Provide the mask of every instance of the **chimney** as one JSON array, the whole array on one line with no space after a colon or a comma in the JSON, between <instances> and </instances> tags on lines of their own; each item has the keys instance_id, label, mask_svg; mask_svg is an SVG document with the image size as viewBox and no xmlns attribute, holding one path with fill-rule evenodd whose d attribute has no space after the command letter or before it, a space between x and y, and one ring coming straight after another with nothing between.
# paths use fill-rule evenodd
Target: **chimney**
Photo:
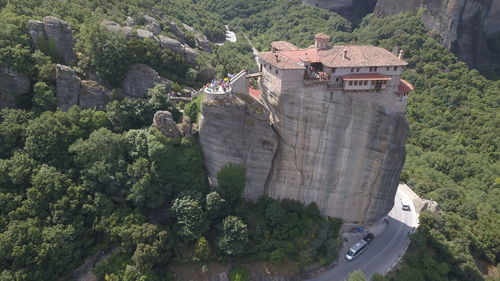
<instances>
[{"instance_id":1,"label":"chimney","mask_svg":"<svg viewBox=\"0 0 500 281\"><path fill-rule=\"evenodd\" d=\"M323 33L319 33L321 34L316 34L314 37L314 45L316 49L321 50L326 49L330 47L330 43L331 37Z\"/></svg>"},{"instance_id":2,"label":"chimney","mask_svg":"<svg viewBox=\"0 0 500 281\"><path fill-rule=\"evenodd\" d=\"M349 51L345 50L344 49L343 56L344 61L347 57L347 52Z\"/></svg>"},{"instance_id":3,"label":"chimney","mask_svg":"<svg viewBox=\"0 0 500 281\"><path fill-rule=\"evenodd\" d=\"M279 57L278 59L279 56L276 52L275 55L276 62L279 62Z\"/></svg>"},{"instance_id":4,"label":"chimney","mask_svg":"<svg viewBox=\"0 0 500 281\"><path fill-rule=\"evenodd\" d=\"M398 55L401 49L400 46L395 45L392 50L392 52L394 55Z\"/></svg>"},{"instance_id":5,"label":"chimney","mask_svg":"<svg viewBox=\"0 0 500 281\"><path fill-rule=\"evenodd\" d=\"M405 51L401 50L400 49L398 58L401 59L403 58L404 52Z\"/></svg>"}]
</instances>

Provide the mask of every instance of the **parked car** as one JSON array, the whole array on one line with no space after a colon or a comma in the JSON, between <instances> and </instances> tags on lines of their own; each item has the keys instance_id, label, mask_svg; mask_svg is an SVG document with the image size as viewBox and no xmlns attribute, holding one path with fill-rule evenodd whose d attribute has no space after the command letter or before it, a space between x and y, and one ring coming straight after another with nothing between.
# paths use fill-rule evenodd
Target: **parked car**
<instances>
[{"instance_id":1,"label":"parked car","mask_svg":"<svg viewBox=\"0 0 500 281\"><path fill-rule=\"evenodd\" d=\"M373 233L369 233L362 239L368 243L370 243L374 238L375 237Z\"/></svg>"}]
</instances>

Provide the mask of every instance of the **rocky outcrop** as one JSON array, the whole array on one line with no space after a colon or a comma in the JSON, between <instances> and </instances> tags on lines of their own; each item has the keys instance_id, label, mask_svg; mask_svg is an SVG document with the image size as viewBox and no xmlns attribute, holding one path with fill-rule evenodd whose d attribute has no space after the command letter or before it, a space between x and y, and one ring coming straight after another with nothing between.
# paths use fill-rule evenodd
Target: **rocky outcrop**
<instances>
[{"instance_id":1,"label":"rocky outcrop","mask_svg":"<svg viewBox=\"0 0 500 281\"><path fill-rule=\"evenodd\" d=\"M186 116L184 116L181 123L177 125L180 134L184 137L191 138L193 134L193 126L190 118Z\"/></svg>"},{"instance_id":2,"label":"rocky outcrop","mask_svg":"<svg viewBox=\"0 0 500 281\"><path fill-rule=\"evenodd\" d=\"M79 105L84 108L95 108L99 110L104 109L107 104L111 101L111 96L110 92L107 88L95 81L89 80L82 80L80 84L79 101Z\"/></svg>"},{"instance_id":3,"label":"rocky outcrop","mask_svg":"<svg viewBox=\"0 0 500 281\"><path fill-rule=\"evenodd\" d=\"M154 87L158 84L170 85L172 82L169 80L160 76L156 71L147 65L141 64L133 64L129 69L123 82L122 87L122 91L124 95L134 98L145 98L149 89Z\"/></svg>"},{"instance_id":4,"label":"rocky outcrop","mask_svg":"<svg viewBox=\"0 0 500 281\"><path fill-rule=\"evenodd\" d=\"M292 199L307 204L315 202L324 215L338 217L349 222L369 222L385 216L392 207L405 157L404 144L407 136L408 126L403 111L390 106L384 107L382 103L375 100L386 98L384 93L371 93L371 97L334 91L326 93L313 85L305 88L284 91L278 100L272 101L267 100L268 95L263 94L266 108L248 98L240 98L204 101L202 108L202 120L200 126L200 140L208 175L212 185L216 185L215 176L220 168L230 162L246 166L246 185L244 196L248 199L254 200L264 195L281 199Z\"/></svg>"},{"instance_id":5,"label":"rocky outcrop","mask_svg":"<svg viewBox=\"0 0 500 281\"><path fill-rule=\"evenodd\" d=\"M273 159L273 168L267 181L265 194L274 198L290 198L307 204L315 201L323 214L338 217L350 222L363 222L375 220L387 214L392 207L399 180L399 175L404 164L405 152L404 145L408 130L408 126L403 112L394 112L361 95L352 95L336 91L325 94L312 87L298 90L288 90L281 94L279 102L269 104L275 129L280 139L278 149ZM374 96L379 94L381 99L383 94L369 93Z\"/></svg>"},{"instance_id":6,"label":"rocky outcrop","mask_svg":"<svg viewBox=\"0 0 500 281\"><path fill-rule=\"evenodd\" d=\"M130 27L123 27L119 24L113 21L102 21L101 24L103 26L110 32L122 32L129 36L135 36L141 40L148 39L155 40L159 44L161 48L166 48L183 55L188 62L195 63L195 58L199 55L197 51L187 45L182 43L178 40L161 35L162 30L160 25L154 21L153 21L146 26L147 30L145 29L135 29L135 30Z\"/></svg>"},{"instance_id":7,"label":"rocky outcrop","mask_svg":"<svg viewBox=\"0 0 500 281\"><path fill-rule=\"evenodd\" d=\"M66 111L73 105L79 105L80 79L78 78L74 70L68 66L57 64L56 67L56 95L58 100L58 104L62 111Z\"/></svg>"},{"instance_id":8,"label":"rocky outcrop","mask_svg":"<svg viewBox=\"0 0 500 281\"><path fill-rule=\"evenodd\" d=\"M486 43L488 37L500 31L500 1L496 0L449 0L445 1L433 0L410 0L406 1L390 0L378 0L375 10L376 15L386 16L408 11L416 11L421 8L425 8L423 15L423 24L429 29L441 35L443 45L448 49L457 55L459 59L465 62L470 66L475 67L488 59L488 49Z\"/></svg>"},{"instance_id":9,"label":"rocky outcrop","mask_svg":"<svg viewBox=\"0 0 500 281\"><path fill-rule=\"evenodd\" d=\"M25 75L14 70L7 68L0 68L0 108L9 106L14 106L16 97L30 92L31 86L29 78Z\"/></svg>"},{"instance_id":10,"label":"rocky outcrop","mask_svg":"<svg viewBox=\"0 0 500 281\"><path fill-rule=\"evenodd\" d=\"M194 34L197 47L207 52L211 52L212 48L208 39L205 35L195 30L195 29L188 25L183 23L183 25L184 29L193 34Z\"/></svg>"},{"instance_id":11,"label":"rocky outcrop","mask_svg":"<svg viewBox=\"0 0 500 281\"><path fill-rule=\"evenodd\" d=\"M104 109L107 104L111 99L109 90L98 82L89 80L82 80L78 77L73 69L67 66L58 64L56 67L56 94L59 106L62 111L67 111L71 106L76 105L85 108L95 108L100 110Z\"/></svg>"},{"instance_id":12,"label":"rocky outcrop","mask_svg":"<svg viewBox=\"0 0 500 281\"><path fill-rule=\"evenodd\" d=\"M177 125L173 119L172 114L168 111L157 111L154 116L152 127L157 129L163 134L168 137L174 138L180 136L180 133L178 128Z\"/></svg>"},{"instance_id":13,"label":"rocky outcrop","mask_svg":"<svg viewBox=\"0 0 500 281\"><path fill-rule=\"evenodd\" d=\"M179 28L175 22L170 22L169 25L169 31L176 36L179 41L184 44L186 43L186 37L184 32Z\"/></svg>"},{"instance_id":14,"label":"rocky outcrop","mask_svg":"<svg viewBox=\"0 0 500 281\"><path fill-rule=\"evenodd\" d=\"M244 193L245 198L255 200L264 194L264 186L271 170L272 160L278 145L278 137L269 124L268 113L263 106L249 98L244 100L237 97L228 99L212 100L204 100L202 108L202 118L200 126L200 142L203 152L205 164L211 185L217 185L216 174L221 168L229 163L245 165L246 169L246 187Z\"/></svg>"},{"instance_id":15,"label":"rocky outcrop","mask_svg":"<svg viewBox=\"0 0 500 281\"><path fill-rule=\"evenodd\" d=\"M126 26L128 27L132 27L136 25L136 21L135 19L131 17L127 17L126 22Z\"/></svg>"},{"instance_id":16,"label":"rocky outcrop","mask_svg":"<svg viewBox=\"0 0 500 281\"><path fill-rule=\"evenodd\" d=\"M75 41L70 27L67 22L52 16L43 17L43 22L32 20L28 21L28 27L31 39L33 44L36 48L49 53L53 53L57 59L66 64L71 64L76 62L76 55L73 48Z\"/></svg>"}]
</instances>

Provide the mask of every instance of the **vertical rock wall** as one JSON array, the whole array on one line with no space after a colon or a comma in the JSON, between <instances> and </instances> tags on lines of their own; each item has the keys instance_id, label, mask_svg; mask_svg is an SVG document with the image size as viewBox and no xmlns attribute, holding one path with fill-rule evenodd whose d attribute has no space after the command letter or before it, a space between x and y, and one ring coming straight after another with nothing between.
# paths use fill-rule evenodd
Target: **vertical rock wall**
<instances>
[{"instance_id":1,"label":"vertical rock wall","mask_svg":"<svg viewBox=\"0 0 500 281\"><path fill-rule=\"evenodd\" d=\"M253 200L265 195L275 198L296 200L307 204L315 201L324 215L338 217L350 222L364 222L374 220L386 215L392 207L405 157L405 143L408 127L404 114L405 103L385 107L373 101L378 96L382 99L391 93L363 93L353 94L326 91L320 87L310 86L299 90L287 90L280 95L277 104L266 103L270 110L256 103L249 103L239 98L203 102L200 128L200 141L208 174L212 184L216 185L215 177L218 170L229 162L246 165L246 186L244 197ZM269 111L275 123L270 127ZM263 92L265 102L269 94Z\"/></svg>"},{"instance_id":2,"label":"vertical rock wall","mask_svg":"<svg viewBox=\"0 0 500 281\"><path fill-rule=\"evenodd\" d=\"M457 55L459 59L465 62L470 66L474 67L488 59L488 50L486 44L487 37L497 32L500 32L500 0L409 0L405 1L393 0L378 0L375 9L374 13L380 15L387 16L409 11L418 11L421 7L426 9L423 15L423 22L426 28L434 31L441 35L443 45L448 49Z\"/></svg>"},{"instance_id":3,"label":"vertical rock wall","mask_svg":"<svg viewBox=\"0 0 500 281\"><path fill-rule=\"evenodd\" d=\"M246 169L246 185L244 197L251 200L257 199L263 195L265 183L271 168L272 161L278 142L277 136L270 125L267 112L262 106L247 96L244 100L237 97L217 100L204 100L202 108L202 119L200 125L200 142L203 152L206 169L211 184L216 185L216 174L221 168L229 163L245 165Z\"/></svg>"},{"instance_id":4,"label":"vertical rock wall","mask_svg":"<svg viewBox=\"0 0 500 281\"><path fill-rule=\"evenodd\" d=\"M318 205L323 214L354 222L370 221L386 215L392 207L405 155L404 145L408 128L403 112L389 111L385 108L365 98L361 95L387 95L388 93L347 94L340 92L327 92L319 87L308 87L301 90L291 90L283 92L272 111L276 122L274 126L279 135L280 142L274 159L271 173L266 185L265 194L275 198L290 198L307 204L313 202Z\"/></svg>"}]
</instances>

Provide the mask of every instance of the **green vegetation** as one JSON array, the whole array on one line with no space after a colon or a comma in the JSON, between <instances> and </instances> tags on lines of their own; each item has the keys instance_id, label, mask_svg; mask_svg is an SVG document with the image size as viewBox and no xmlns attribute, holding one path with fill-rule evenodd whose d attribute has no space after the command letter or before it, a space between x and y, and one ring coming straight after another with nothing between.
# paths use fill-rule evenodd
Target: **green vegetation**
<instances>
[{"instance_id":1,"label":"green vegetation","mask_svg":"<svg viewBox=\"0 0 500 281\"><path fill-rule=\"evenodd\" d=\"M240 266L236 266L231 270L229 278L230 278L230 281L248 281L250 277L250 272L245 268Z\"/></svg>"},{"instance_id":2,"label":"green vegetation","mask_svg":"<svg viewBox=\"0 0 500 281\"><path fill-rule=\"evenodd\" d=\"M483 280L488 278L479 272L477 263L498 264L500 248L498 228L500 194L498 136L500 82L489 81L460 62L425 31L418 15L406 14L381 19L369 14L353 32L351 24L336 14L301 4L300 0L232 0L68 1L48 0L0 1L0 67L7 67L28 75L33 87L28 100L18 100L19 109L0 109L0 280L56 280L81 265L85 257L107 248L120 245L120 252L94 270L101 280L168 280L167 264L218 261L246 262L264 260L276 265L293 265L297 273L313 263L330 264L338 254L340 221L320 216L317 205L303 206L297 202L264 198L256 202L246 202L240 198L244 187L245 168L233 165L222 168L218 176L221 189L209 193L199 147L194 139L169 139L156 130L148 128L156 110L170 110L178 123L182 114L162 95L167 89L158 87L151 90L147 99L125 99L115 92L115 99L102 111L73 107L67 112L55 111L55 58L52 42L42 42L42 51L33 51L25 22L48 15L57 16L69 22L78 40L79 61L75 68L80 72L95 73L115 87L119 86L129 65L136 63L148 63L162 75L181 84L201 84L211 64L219 76L255 67L250 46L242 38L244 32L260 50L268 49L272 40L287 40L301 47L311 45L313 33L323 32L332 35L334 42L374 44L390 49L395 45L403 47L409 66L403 75L417 87L409 99L407 115L410 125L406 164L401 178L421 195L437 201L443 210L439 213L422 212L419 231L412 236L410 248L402 266L386 277L376 276L373 280ZM130 15L142 25L146 14L156 17L164 28L171 21L188 23L214 40L223 38L225 22L240 34L238 43L215 47L213 52L199 57L197 66L190 65L184 59L148 40L128 39L119 34L103 32L98 23L104 18L122 23ZM201 106L202 96L185 105L185 114L196 122ZM249 274L237 266L231 274L232 280L245 280ZM495 63L482 66L492 78L499 73ZM188 43L194 45L194 34L188 33ZM490 44L498 49L498 40L492 39Z\"/></svg>"}]
</instances>

